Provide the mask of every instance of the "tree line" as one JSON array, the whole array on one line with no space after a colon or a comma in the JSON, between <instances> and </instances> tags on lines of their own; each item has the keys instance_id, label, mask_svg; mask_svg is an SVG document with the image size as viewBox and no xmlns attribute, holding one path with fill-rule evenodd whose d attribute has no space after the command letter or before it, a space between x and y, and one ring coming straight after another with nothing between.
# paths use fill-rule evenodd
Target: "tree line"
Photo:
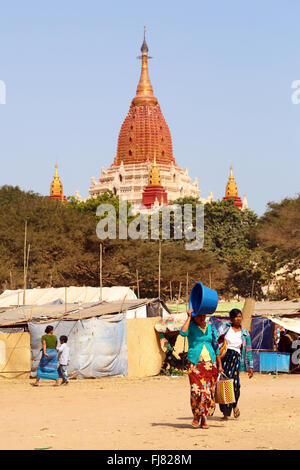
<instances>
[{"instance_id":1,"label":"tree line","mask_svg":"<svg viewBox=\"0 0 300 470\"><path fill-rule=\"evenodd\" d=\"M149 239L131 240L98 240L95 230L99 219L96 214L97 207L104 203L113 204L118 219L119 199L110 192L85 202L78 202L72 196L66 204L30 191L22 191L19 187L3 186L0 191L0 290L23 288L24 266L24 227L27 220L27 241L30 246L28 264L27 287L53 287L77 285L99 286L100 279L99 264L99 248L101 242L103 247L103 286L126 285L139 290L140 297L156 297L158 292L158 241ZM180 296L184 299L194 282L201 280L204 284L217 290L224 299L254 295L259 299L266 297L276 300L280 298L293 298L300 295L299 286L293 272L299 267L300 253L300 197L285 199L279 203L269 203L266 213L260 218L251 210L238 211L231 201L210 203L204 205L204 247L197 251L185 250L185 240L161 240L161 297L166 300ZM276 289L268 293L264 288L274 283L274 273L285 265L286 277L275 284ZM183 198L173 202L181 206L189 203L193 209L193 225L195 221L197 200L192 198ZM128 224L138 216L131 215L128 219ZM176 221L170 217L173 230Z\"/></svg>"}]
</instances>

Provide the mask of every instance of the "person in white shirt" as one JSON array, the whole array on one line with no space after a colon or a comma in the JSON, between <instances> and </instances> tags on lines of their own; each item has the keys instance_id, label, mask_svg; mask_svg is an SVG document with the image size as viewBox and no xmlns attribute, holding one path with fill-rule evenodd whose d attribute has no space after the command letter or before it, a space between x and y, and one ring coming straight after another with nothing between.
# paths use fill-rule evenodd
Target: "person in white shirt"
<instances>
[{"instance_id":1,"label":"person in white shirt","mask_svg":"<svg viewBox=\"0 0 300 470\"><path fill-rule=\"evenodd\" d=\"M69 380L67 372L67 366L69 362L69 348L67 345L68 337L66 336L61 336L60 339L61 346L57 348L58 354L58 371L59 377L63 379L62 380L61 385L67 385L69 382Z\"/></svg>"},{"instance_id":2,"label":"person in white shirt","mask_svg":"<svg viewBox=\"0 0 300 470\"><path fill-rule=\"evenodd\" d=\"M237 405L240 395L240 381L239 372L242 371L248 370L249 379L253 377L253 362L250 333L246 329L242 327L242 312L238 309L232 309L229 313L230 321L223 324L219 330L219 342L227 343L227 348L225 356L222 359L222 364L224 375L233 379L235 398L235 403L229 404L220 404L220 409L223 414L223 420L227 420L233 411L234 418L238 418L240 415L240 411Z\"/></svg>"}]
</instances>

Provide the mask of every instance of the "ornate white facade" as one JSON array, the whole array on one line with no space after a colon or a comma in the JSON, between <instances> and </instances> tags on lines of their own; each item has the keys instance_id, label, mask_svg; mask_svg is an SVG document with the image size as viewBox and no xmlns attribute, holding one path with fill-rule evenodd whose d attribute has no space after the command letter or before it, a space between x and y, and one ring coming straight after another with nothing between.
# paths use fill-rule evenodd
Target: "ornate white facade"
<instances>
[{"instance_id":1,"label":"ornate white facade","mask_svg":"<svg viewBox=\"0 0 300 470\"><path fill-rule=\"evenodd\" d=\"M114 195L118 196L134 205L141 205L142 199L142 194L145 186L147 186L152 165L152 162L142 162L144 163L129 164L117 166L112 165L106 170L102 167L100 176L98 182L92 177L92 184L89 190L90 197L96 197L104 193L108 190L112 191ZM171 165L157 164L161 178L161 183L167 192L169 203L179 198L191 196L199 199L202 203L211 202L213 199L213 195L211 192L208 198L204 199L200 197L200 191L197 177L192 183L188 173L188 169L183 170L172 163Z\"/></svg>"}]
</instances>

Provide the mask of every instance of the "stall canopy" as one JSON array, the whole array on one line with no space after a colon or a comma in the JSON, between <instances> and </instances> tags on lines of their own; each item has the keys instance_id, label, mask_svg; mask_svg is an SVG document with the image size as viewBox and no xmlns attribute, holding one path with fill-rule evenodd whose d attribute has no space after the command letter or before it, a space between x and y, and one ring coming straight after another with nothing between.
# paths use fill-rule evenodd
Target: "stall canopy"
<instances>
[{"instance_id":1,"label":"stall canopy","mask_svg":"<svg viewBox=\"0 0 300 470\"><path fill-rule=\"evenodd\" d=\"M278 325L283 327L286 330L291 331L295 333L300 334L300 315L297 317L290 317L292 318L284 317L269 317L269 320Z\"/></svg>"},{"instance_id":2,"label":"stall canopy","mask_svg":"<svg viewBox=\"0 0 300 470\"><path fill-rule=\"evenodd\" d=\"M89 304L54 305L32 306L26 306L9 309L0 309L0 327L16 326L30 322L47 322L55 320L74 321L82 320L105 315L122 313L126 312L125 318L142 318L159 315L159 307L166 308L161 300L157 299L140 299L120 301L104 302L100 302L93 304Z\"/></svg>"}]
</instances>

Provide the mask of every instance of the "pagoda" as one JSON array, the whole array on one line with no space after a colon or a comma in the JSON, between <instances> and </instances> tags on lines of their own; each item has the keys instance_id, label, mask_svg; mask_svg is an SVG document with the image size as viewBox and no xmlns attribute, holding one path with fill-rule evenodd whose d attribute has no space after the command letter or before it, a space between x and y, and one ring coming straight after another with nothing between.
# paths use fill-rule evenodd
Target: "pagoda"
<instances>
[{"instance_id":1,"label":"pagoda","mask_svg":"<svg viewBox=\"0 0 300 470\"><path fill-rule=\"evenodd\" d=\"M238 209L243 209L241 210L248 208L247 200L245 195L244 194L243 203L242 201L238 194L238 191L237 184L234 178L233 173L233 168L231 164L230 169L230 174L226 187L225 195L222 200L223 201L232 200L234 204Z\"/></svg>"},{"instance_id":2,"label":"pagoda","mask_svg":"<svg viewBox=\"0 0 300 470\"><path fill-rule=\"evenodd\" d=\"M197 177L192 183L187 169L183 170L177 165L173 153L171 133L163 115L157 99L154 95L149 75L148 64L149 55L144 30L144 39L141 49L141 73L137 88L136 95L131 102L129 111L121 127L118 139L117 152L112 165L106 170L102 166L100 178L97 182L93 176L91 186L89 190L90 197L96 197L104 193L108 190L112 191L114 195L119 196L137 208L142 204L144 188L149 186L148 179L155 156L155 167L159 173L161 185L164 189L163 200L173 201L180 197L191 196L199 199L204 203L213 200L212 192L207 199L200 199L200 194ZM81 196L76 192L77 198Z\"/></svg>"},{"instance_id":3,"label":"pagoda","mask_svg":"<svg viewBox=\"0 0 300 470\"><path fill-rule=\"evenodd\" d=\"M55 168L55 174L50 186L50 199L57 199L67 203L66 198L66 197L63 193L63 187L62 183L58 174L58 166L56 163Z\"/></svg>"},{"instance_id":4,"label":"pagoda","mask_svg":"<svg viewBox=\"0 0 300 470\"><path fill-rule=\"evenodd\" d=\"M161 180L159 171L157 167L156 160L156 156L154 156L154 160L151 171L149 177L149 181L148 185L144 189L142 196L142 208L150 209L154 206L168 205L168 197L166 191L161 184Z\"/></svg>"}]
</instances>

